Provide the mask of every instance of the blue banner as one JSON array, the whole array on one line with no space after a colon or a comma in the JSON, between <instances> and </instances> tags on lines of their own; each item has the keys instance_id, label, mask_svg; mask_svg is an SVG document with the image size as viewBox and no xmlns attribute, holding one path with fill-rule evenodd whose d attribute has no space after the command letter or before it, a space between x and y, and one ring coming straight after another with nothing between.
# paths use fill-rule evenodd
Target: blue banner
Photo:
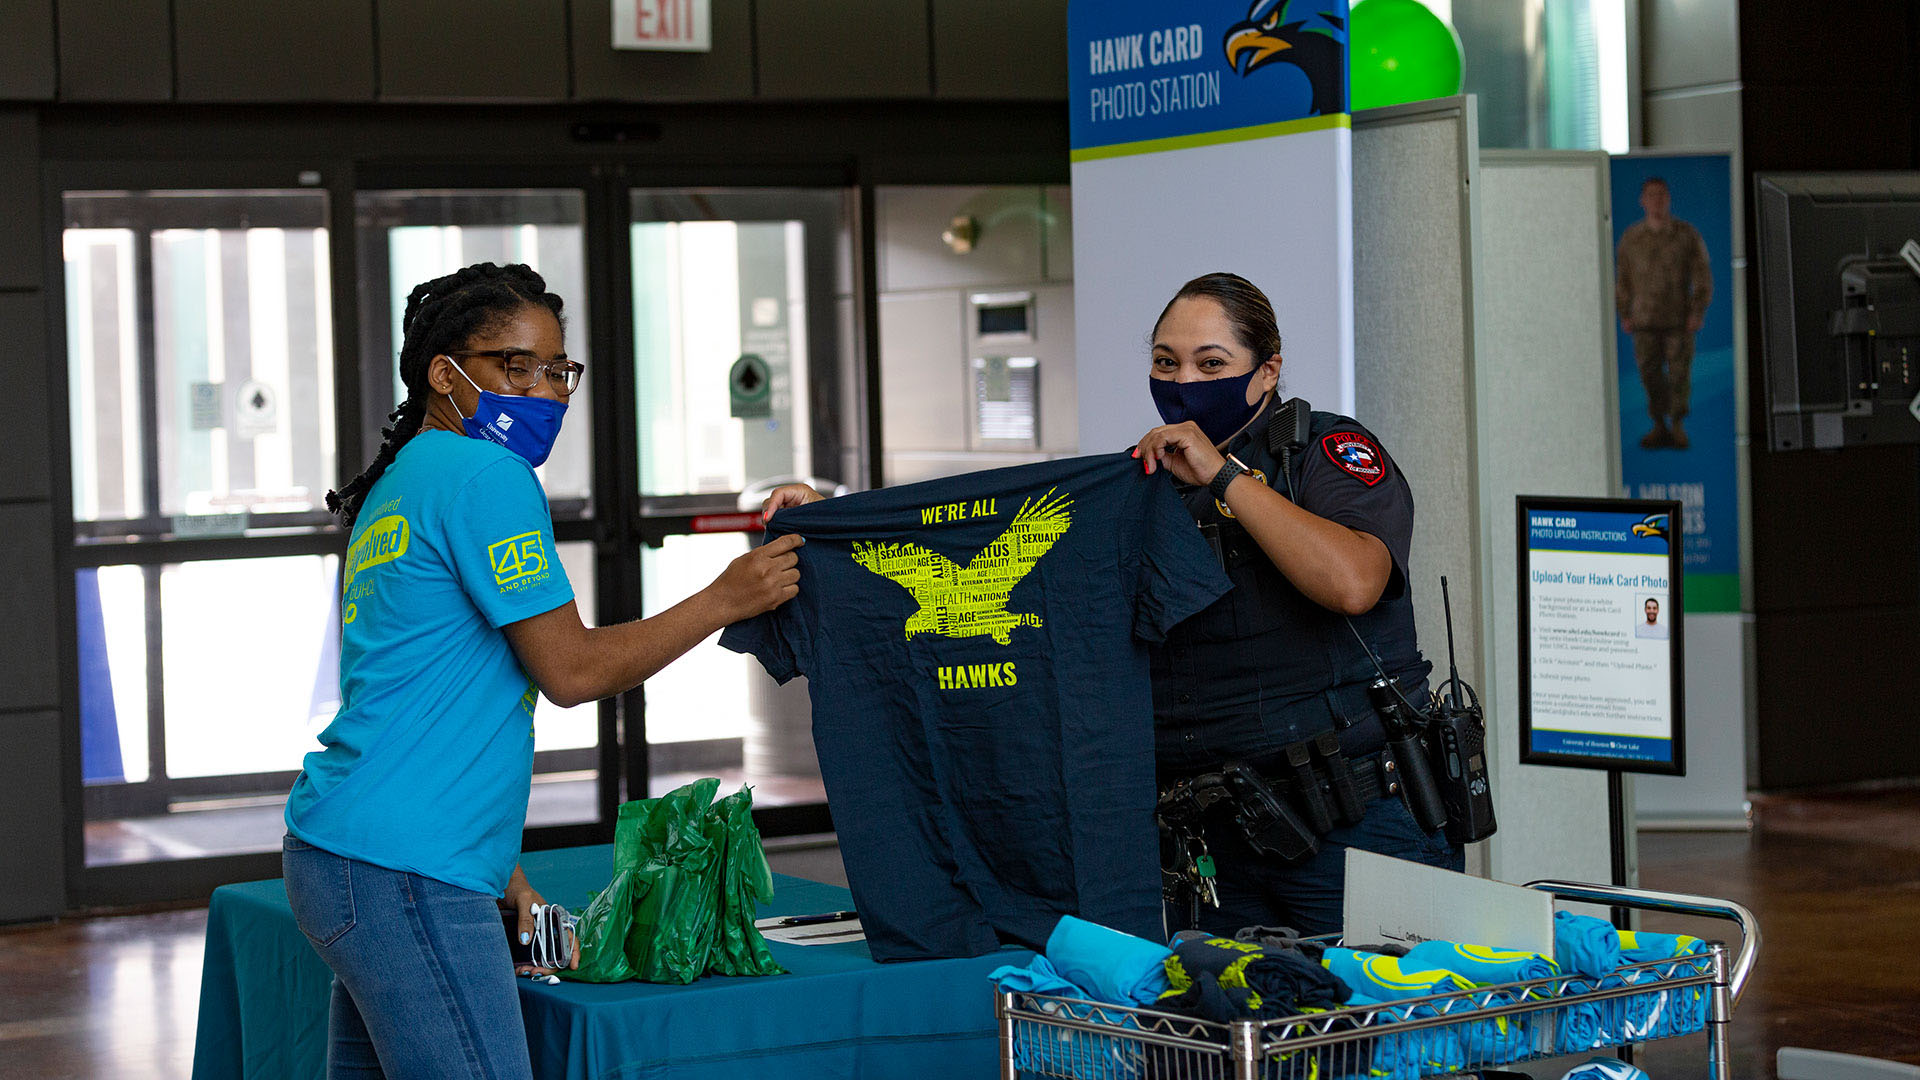
<instances>
[{"instance_id":1,"label":"blue banner","mask_svg":"<svg viewBox=\"0 0 1920 1080\"><path fill-rule=\"evenodd\" d=\"M1528 550L1588 551L1665 557L1669 555L1672 524L1667 513L1648 514L1585 510L1549 510L1535 509L1528 512Z\"/></svg>"},{"instance_id":2,"label":"blue banner","mask_svg":"<svg viewBox=\"0 0 1920 1080\"><path fill-rule=\"evenodd\" d=\"M1076 162L1089 156L1081 152L1144 143L1154 150L1204 144L1206 136L1243 131L1253 138L1281 132L1275 125L1291 124L1299 130L1342 124L1348 111L1347 0L1192 0L1175 4L1162 0L1076 1L1069 6L1070 140Z\"/></svg>"},{"instance_id":3,"label":"blue banner","mask_svg":"<svg viewBox=\"0 0 1920 1080\"><path fill-rule=\"evenodd\" d=\"M1727 154L1633 155L1612 160L1612 215L1615 232L1618 378L1623 477L1629 498L1681 501L1684 511L1686 604L1690 612L1740 611L1739 508L1736 449L1730 165Z\"/></svg>"}]
</instances>

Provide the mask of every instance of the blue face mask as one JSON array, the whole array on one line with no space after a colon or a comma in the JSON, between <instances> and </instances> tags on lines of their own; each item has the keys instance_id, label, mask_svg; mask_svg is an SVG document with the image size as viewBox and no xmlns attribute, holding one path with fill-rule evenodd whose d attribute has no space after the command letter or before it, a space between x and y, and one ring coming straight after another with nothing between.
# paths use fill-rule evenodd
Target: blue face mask
<instances>
[{"instance_id":1,"label":"blue face mask","mask_svg":"<svg viewBox=\"0 0 1920 1080\"><path fill-rule=\"evenodd\" d=\"M1256 367L1242 376L1183 383L1168 379L1150 379L1150 391L1160 415L1167 424L1193 421L1209 441L1217 445L1225 441L1252 419L1259 407L1259 401L1249 405L1246 400L1248 387L1260 369Z\"/></svg>"},{"instance_id":2,"label":"blue face mask","mask_svg":"<svg viewBox=\"0 0 1920 1080\"><path fill-rule=\"evenodd\" d=\"M453 367L480 393L475 415L471 417L462 416L464 432L470 437L494 442L524 458L533 466L540 466L547 460L561 427L567 403L555 399L529 396L508 396L479 388L456 363Z\"/></svg>"}]
</instances>

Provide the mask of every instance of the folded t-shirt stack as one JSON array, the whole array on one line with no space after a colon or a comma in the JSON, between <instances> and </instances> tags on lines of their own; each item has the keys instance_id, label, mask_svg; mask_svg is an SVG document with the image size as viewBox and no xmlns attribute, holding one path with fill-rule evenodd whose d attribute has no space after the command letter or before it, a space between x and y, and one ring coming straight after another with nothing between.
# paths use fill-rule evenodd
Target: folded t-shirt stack
<instances>
[{"instance_id":1,"label":"folded t-shirt stack","mask_svg":"<svg viewBox=\"0 0 1920 1080\"><path fill-rule=\"evenodd\" d=\"M1166 946L1074 917L1062 917L1049 936L1044 955L1036 955L1026 966L1004 965L988 974L1002 992L1027 992L1080 1001L1132 1007L1151 1005L1168 986L1163 962L1173 954ZM1022 1027L1013 1049L1020 1069L1051 1075L1069 1075L1090 1080L1129 1080L1140 1075L1145 1063L1138 1047L1121 1038L1084 1031ZM1081 1019L1095 1018L1096 1006L1050 1002L1046 1011ZM1122 1028L1138 1026L1130 1022L1117 1025Z\"/></svg>"},{"instance_id":2,"label":"folded t-shirt stack","mask_svg":"<svg viewBox=\"0 0 1920 1080\"><path fill-rule=\"evenodd\" d=\"M1296 948L1212 937L1181 940L1164 963L1170 986L1154 1006L1158 1009L1220 1023L1246 1019L1268 1019L1289 1016L1305 1011L1340 1008L1349 997L1352 989L1332 972L1308 959Z\"/></svg>"},{"instance_id":3,"label":"folded t-shirt stack","mask_svg":"<svg viewBox=\"0 0 1920 1080\"><path fill-rule=\"evenodd\" d=\"M1667 967L1635 971L1617 971L1624 965L1673 960L1707 951L1705 942L1689 936L1617 930L1602 919L1560 911L1556 915L1556 947L1567 961L1569 948L1581 966L1576 970L1583 978L1567 980L1563 994L1575 994L1655 982L1665 977L1693 974L1693 967ZM1704 1026L1707 998L1704 986L1679 989L1650 989L1642 993L1568 1005L1560 1012L1554 1048L1559 1053L1574 1053L1605 1046L1697 1032ZM1597 970L1611 957L1613 967Z\"/></svg>"}]
</instances>

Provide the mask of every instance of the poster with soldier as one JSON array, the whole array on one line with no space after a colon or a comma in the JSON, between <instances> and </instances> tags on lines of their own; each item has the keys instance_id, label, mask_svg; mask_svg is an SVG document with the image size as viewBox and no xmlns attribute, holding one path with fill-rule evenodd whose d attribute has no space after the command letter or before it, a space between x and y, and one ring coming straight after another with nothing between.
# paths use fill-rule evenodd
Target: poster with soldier
<instances>
[{"instance_id":1,"label":"poster with soldier","mask_svg":"<svg viewBox=\"0 0 1920 1080\"><path fill-rule=\"evenodd\" d=\"M1739 521L1735 410L1736 364L1733 315L1731 177L1729 156L1723 153L1663 154L1639 153L1615 157L1612 163L1612 217L1615 239L1615 301L1623 477L1629 498L1680 501L1684 514L1686 607L1690 613L1740 610Z\"/></svg>"}]
</instances>

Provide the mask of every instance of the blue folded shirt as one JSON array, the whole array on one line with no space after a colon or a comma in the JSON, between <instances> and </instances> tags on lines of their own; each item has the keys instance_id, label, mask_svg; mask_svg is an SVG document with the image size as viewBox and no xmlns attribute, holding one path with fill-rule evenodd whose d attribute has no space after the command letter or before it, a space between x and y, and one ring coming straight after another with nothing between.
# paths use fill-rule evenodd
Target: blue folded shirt
<instances>
[{"instance_id":1,"label":"blue folded shirt","mask_svg":"<svg viewBox=\"0 0 1920 1080\"><path fill-rule=\"evenodd\" d=\"M1677 935L1638 931L1617 931L1623 963L1640 963L1697 954L1706 951L1706 943L1700 939L1686 935Z\"/></svg>"},{"instance_id":2,"label":"blue folded shirt","mask_svg":"<svg viewBox=\"0 0 1920 1080\"><path fill-rule=\"evenodd\" d=\"M1004 992L1023 992L1084 999L1088 996L1084 990L1062 977L1045 956L1036 955L1027 967L1004 965L989 972L988 977Z\"/></svg>"},{"instance_id":3,"label":"blue folded shirt","mask_svg":"<svg viewBox=\"0 0 1920 1080\"><path fill-rule=\"evenodd\" d=\"M1024 1023L1018 1029L1014 1050L1019 1069L1050 1075L1068 1075L1087 1080L1131 1080L1139 1075L1143 1063L1140 1050L1122 1038L1092 1032L1046 1028ZM1002 965L987 975L1002 991L1031 993L1085 1000L1094 995L1062 977L1045 956L1036 955L1027 966ZM1041 1003L1042 1012L1092 1020L1094 1006L1059 1002ZM1131 1018L1121 1028L1137 1029Z\"/></svg>"},{"instance_id":4,"label":"blue folded shirt","mask_svg":"<svg viewBox=\"0 0 1920 1080\"><path fill-rule=\"evenodd\" d=\"M1620 937L1614 927L1606 921L1594 917L1557 910L1554 923L1555 960L1563 972L1594 978L1603 977L1619 967L1622 961Z\"/></svg>"},{"instance_id":5,"label":"blue folded shirt","mask_svg":"<svg viewBox=\"0 0 1920 1080\"><path fill-rule=\"evenodd\" d=\"M1167 946L1070 916L1063 916L1047 940L1045 955L1057 975L1085 990L1091 999L1121 1005L1151 1005L1169 986L1163 961L1173 953Z\"/></svg>"},{"instance_id":6,"label":"blue folded shirt","mask_svg":"<svg viewBox=\"0 0 1920 1080\"><path fill-rule=\"evenodd\" d=\"M1441 941L1427 941L1414 946L1400 961L1403 969L1441 969L1450 971L1477 985L1490 985L1550 978L1560 974L1559 966L1552 960L1537 953L1499 949Z\"/></svg>"},{"instance_id":7,"label":"blue folded shirt","mask_svg":"<svg viewBox=\"0 0 1920 1080\"><path fill-rule=\"evenodd\" d=\"M1411 965L1404 959L1330 946L1322 955L1322 964L1351 988L1355 996L1377 1002L1404 1000L1471 989L1471 983L1448 970Z\"/></svg>"}]
</instances>

